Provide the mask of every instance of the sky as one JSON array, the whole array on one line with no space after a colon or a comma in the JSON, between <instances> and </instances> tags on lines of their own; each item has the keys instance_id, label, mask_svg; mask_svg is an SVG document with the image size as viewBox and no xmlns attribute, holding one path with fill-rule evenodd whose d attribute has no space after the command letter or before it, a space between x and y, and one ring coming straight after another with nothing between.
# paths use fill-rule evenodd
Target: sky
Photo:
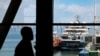
<instances>
[{"instance_id":1,"label":"sky","mask_svg":"<svg viewBox=\"0 0 100 56\"><path fill-rule=\"evenodd\" d=\"M22 0L21 6L20 7L18 11L14 20L14 23L35 23L36 19L36 0ZM4 16L9 5L11 1L12 0L0 0L0 24L2 21Z\"/></svg>"},{"instance_id":2,"label":"sky","mask_svg":"<svg viewBox=\"0 0 100 56\"><path fill-rule=\"evenodd\" d=\"M53 7L54 13L53 12L54 18L54 23L63 23L61 22L66 23L70 23L71 21L75 21L75 16L77 15L81 16L79 18L80 22L83 22L92 23L94 18L94 0L54 0L54 9ZM96 7L95 12L96 10L95 14L99 19L100 17L100 10L99 12L100 8L100 0L95 0L95 9Z\"/></svg>"},{"instance_id":3,"label":"sky","mask_svg":"<svg viewBox=\"0 0 100 56\"><path fill-rule=\"evenodd\" d=\"M96 21L99 21L100 22L99 18L100 20L100 0L54 0L54 4L53 11L54 9L53 16L54 14L53 21L55 23L69 23L75 21L77 15L79 15L79 21L83 23L84 22L89 23L93 23L94 21L94 16L96 16ZM94 32L94 26L88 26L90 27L89 32L91 34L95 33ZM62 29L61 28L59 25L58 27L54 26L54 31L61 32L56 30L58 29ZM100 32L99 28L100 30L100 26L97 27L96 25L96 30L97 28ZM94 4L95 2L95 6L94 8ZM94 9L95 7L95 11Z\"/></svg>"},{"instance_id":4,"label":"sky","mask_svg":"<svg viewBox=\"0 0 100 56\"><path fill-rule=\"evenodd\" d=\"M94 16L94 0L54 0L54 6L53 11L54 9L53 13L54 17L53 15L53 22L56 23L62 23L60 22L69 23L71 21L75 21L75 16L78 15L80 16L80 19L78 19L82 22L86 22L89 23L93 22ZM29 22L27 23L32 23L36 21L36 0L22 0L22 3L15 18L14 22L27 22L25 23ZM10 0L0 0L0 22L2 22L3 18L10 3ZM100 10L99 12L100 8L100 0L95 0L96 8L95 6L96 10L95 9L96 13L96 16L99 16L96 18L100 18Z\"/></svg>"},{"instance_id":5,"label":"sky","mask_svg":"<svg viewBox=\"0 0 100 56\"><path fill-rule=\"evenodd\" d=\"M79 22L85 22L89 23L93 22L94 16L94 0L54 0L54 4L53 8L54 6L53 11L53 22L56 23L63 23L61 22L66 23L68 23L72 21L75 21L75 16L78 15L80 16L79 20L81 21ZM22 0L22 3L18 11L14 20L14 23L35 23L36 21L36 0ZM0 23L1 23L8 7L11 1L12 0L0 0ZM100 10L99 12L100 8L100 0L95 0L95 6L96 4L95 9L96 7L95 11L97 12L95 14L99 20L100 16Z\"/></svg>"}]
</instances>

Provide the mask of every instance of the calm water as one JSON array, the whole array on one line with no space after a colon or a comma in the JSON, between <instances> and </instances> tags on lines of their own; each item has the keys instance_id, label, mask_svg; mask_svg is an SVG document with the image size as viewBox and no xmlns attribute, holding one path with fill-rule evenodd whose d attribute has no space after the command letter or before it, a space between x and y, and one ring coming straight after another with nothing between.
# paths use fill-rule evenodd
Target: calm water
<instances>
[{"instance_id":1,"label":"calm water","mask_svg":"<svg viewBox=\"0 0 100 56\"><path fill-rule=\"evenodd\" d=\"M54 52L53 56L79 56L79 52L75 51L54 51Z\"/></svg>"},{"instance_id":2,"label":"calm water","mask_svg":"<svg viewBox=\"0 0 100 56\"><path fill-rule=\"evenodd\" d=\"M8 35L5 41L1 50L0 51L0 56L14 56L14 54L15 48L20 41L22 39L20 34L8 34ZM36 52L34 48L35 43L33 43L37 40L34 38L35 40L32 41L32 43L31 41L34 52Z\"/></svg>"}]
</instances>

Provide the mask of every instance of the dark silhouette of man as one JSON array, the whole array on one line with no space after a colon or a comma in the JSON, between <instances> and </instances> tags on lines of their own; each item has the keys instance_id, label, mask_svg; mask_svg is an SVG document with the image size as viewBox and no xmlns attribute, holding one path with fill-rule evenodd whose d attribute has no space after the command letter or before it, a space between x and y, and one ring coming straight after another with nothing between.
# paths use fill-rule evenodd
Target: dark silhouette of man
<instances>
[{"instance_id":1,"label":"dark silhouette of man","mask_svg":"<svg viewBox=\"0 0 100 56\"><path fill-rule=\"evenodd\" d=\"M21 30L22 39L18 45L15 50L15 52L14 56L34 56L34 53L32 49L31 40L33 40L33 36L32 29L29 27L23 27Z\"/></svg>"}]
</instances>

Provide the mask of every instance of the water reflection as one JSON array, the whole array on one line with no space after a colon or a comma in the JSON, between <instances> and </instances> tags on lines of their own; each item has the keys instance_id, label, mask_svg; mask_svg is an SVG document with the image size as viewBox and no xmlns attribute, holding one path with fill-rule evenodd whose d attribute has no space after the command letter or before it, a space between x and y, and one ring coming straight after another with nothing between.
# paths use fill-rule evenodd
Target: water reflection
<instances>
[{"instance_id":1,"label":"water reflection","mask_svg":"<svg viewBox=\"0 0 100 56\"><path fill-rule=\"evenodd\" d=\"M64 50L64 51L55 50L53 54L53 56L79 56L79 52L77 51L68 51Z\"/></svg>"}]
</instances>

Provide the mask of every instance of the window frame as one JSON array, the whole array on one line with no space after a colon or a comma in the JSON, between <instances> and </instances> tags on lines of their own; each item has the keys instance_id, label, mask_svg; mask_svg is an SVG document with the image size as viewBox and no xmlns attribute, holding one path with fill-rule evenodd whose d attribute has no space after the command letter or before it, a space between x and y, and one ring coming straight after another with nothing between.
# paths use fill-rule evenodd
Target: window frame
<instances>
[{"instance_id":1,"label":"window frame","mask_svg":"<svg viewBox=\"0 0 100 56\"><path fill-rule=\"evenodd\" d=\"M0 50L2 47L9 31L9 32L10 28L12 25L17 25L18 26L18 25L36 25L36 23L13 23L14 20L16 15L22 2L22 0L11 0L10 4L9 5L5 15L4 17L2 23L0 23L1 28L0 28L0 33L1 35L0 36L2 36L2 37L0 37L1 41L0 41ZM3 33L4 32L4 33ZM2 33L2 34L1 33Z\"/></svg>"}]
</instances>

